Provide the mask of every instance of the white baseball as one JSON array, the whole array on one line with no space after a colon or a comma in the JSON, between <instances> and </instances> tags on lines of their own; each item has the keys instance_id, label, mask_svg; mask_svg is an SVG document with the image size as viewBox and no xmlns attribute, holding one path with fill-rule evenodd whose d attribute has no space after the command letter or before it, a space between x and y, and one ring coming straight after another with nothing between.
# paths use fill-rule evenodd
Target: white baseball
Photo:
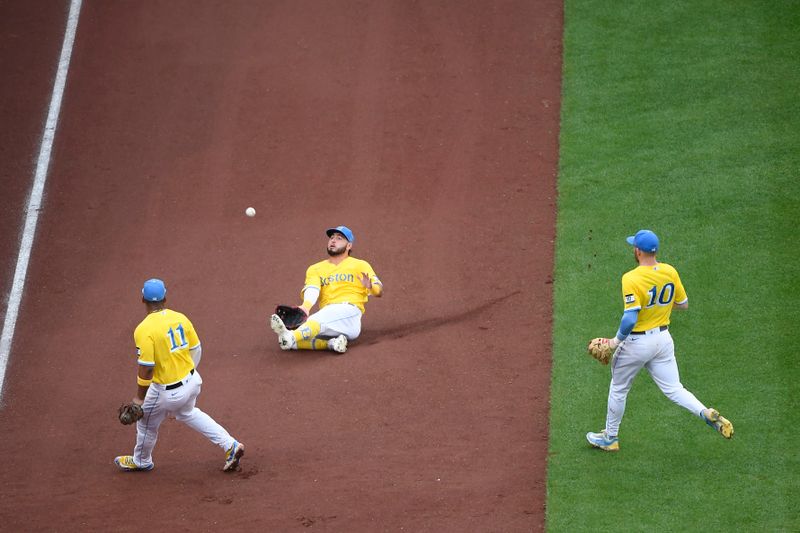
<instances>
[{"instance_id":1,"label":"white baseball","mask_svg":"<svg viewBox=\"0 0 800 533\"><path fill-rule=\"evenodd\" d=\"M256 211L253 207L249 207L245 210L245 214L249 217L253 217L256 215Z\"/></svg>"}]
</instances>

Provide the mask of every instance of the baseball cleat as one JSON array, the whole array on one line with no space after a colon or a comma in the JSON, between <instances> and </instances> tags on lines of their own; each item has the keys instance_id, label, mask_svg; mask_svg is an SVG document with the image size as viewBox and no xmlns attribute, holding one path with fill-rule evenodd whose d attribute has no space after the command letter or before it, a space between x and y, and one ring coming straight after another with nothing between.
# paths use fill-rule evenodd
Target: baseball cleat
<instances>
[{"instance_id":1,"label":"baseball cleat","mask_svg":"<svg viewBox=\"0 0 800 533\"><path fill-rule=\"evenodd\" d=\"M270 320L270 325L272 330L279 336L289 330L285 326L281 318L277 314L272 314Z\"/></svg>"},{"instance_id":2,"label":"baseball cleat","mask_svg":"<svg viewBox=\"0 0 800 533\"><path fill-rule=\"evenodd\" d=\"M287 331L279 336L278 339L279 345L282 350L291 350L295 344L295 340L294 336L291 331Z\"/></svg>"},{"instance_id":3,"label":"baseball cleat","mask_svg":"<svg viewBox=\"0 0 800 533\"><path fill-rule=\"evenodd\" d=\"M347 349L347 339L345 335L341 335L329 340L328 343L329 348L334 351L340 353L345 353Z\"/></svg>"},{"instance_id":4,"label":"baseball cleat","mask_svg":"<svg viewBox=\"0 0 800 533\"><path fill-rule=\"evenodd\" d=\"M734 431L732 423L727 419L721 416L717 410L712 408L701 411L701 416L706 423L708 425L713 428L725 438L728 439L732 438Z\"/></svg>"},{"instance_id":5,"label":"baseball cleat","mask_svg":"<svg viewBox=\"0 0 800 533\"><path fill-rule=\"evenodd\" d=\"M619 451L619 441L617 436L612 437L608 436L605 429L597 433L590 432L586 434L587 441L594 447L605 451L614 452Z\"/></svg>"},{"instance_id":6,"label":"baseball cleat","mask_svg":"<svg viewBox=\"0 0 800 533\"><path fill-rule=\"evenodd\" d=\"M226 461L222 471L234 471L238 466L240 460L244 454L245 448L243 444L235 441L226 452Z\"/></svg>"},{"instance_id":7,"label":"baseball cleat","mask_svg":"<svg viewBox=\"0 0 800 533\"><path fill-rule=\"evenodd\" d=\"M279 315L273 314L270 319L270 324L271 328L278 336L279 347L283 350L291 350L295 342L293 333L287 329Z\"/></svg>"},{"instance_id":8,"label":"baseball cleat","mask_svg":"<svg viewBox=\"0 0 800 533\"><path fill-rule=\"evenodd\" d=\"M129 455L115 457L114 463L123 471L147 471L152 470L154 466L152 463L148 466L140 466L135 463L133 456Z\"/></svg>"}]
</instances>

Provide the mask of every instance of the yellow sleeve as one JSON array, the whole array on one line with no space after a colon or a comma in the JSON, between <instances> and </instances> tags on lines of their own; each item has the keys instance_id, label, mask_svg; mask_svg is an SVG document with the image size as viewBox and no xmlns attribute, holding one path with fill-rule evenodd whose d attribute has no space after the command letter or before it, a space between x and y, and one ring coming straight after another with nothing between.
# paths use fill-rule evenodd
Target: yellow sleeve
<instances>
[{"instance_id":1,"label":"yellow sleeve","mask_svg":"<svg viewBox=\"0 0 800 533\"><path fill-rule=\"evenodd\" d=\"M637 293L635 289L635 284L632 278L628 273L622 276L622 292L624 308L624 311L635 310L640 310L642 307L641 297Z\"/></svg>"},{"instance_id":2,"label":"yellow sleeve","mask_svg":"<svg viewBox=\"0 0 800 533\"><path fill-rule=\"evenodd\" d=\"M154 358L155 352L154 341L147 328L140 324L136 329L134 333L134 339L137 349L137 361L139 365L151 367L155 367L155 362Z\"/></svg>"},{"instance_id":3,"label":"yellow sleeve","mask_svg":"<svg viewBox=\"0 0 800 533\"><path fill-rule=\"evenodd\" d=\"M304 285L301 291L300 296L302 300L304 297L305 290L310 287L315 287L321 290L320 276L319 275L316 268L315 269L316 265L312 265L307 269L306 274Z\"/></svg>"},{"instance_id":4,"label":"yellow sleeve","mask_svg":"<svg viewBox=\"0 0 800 533\"><path fill-rule=\"evenodd\" d=\"M678 304L683 304L688 300L688 296L683 285L679 275L675 270L675 295L674 302Z\"/></svg>"},{"instance_id":5,"label":"yellow sleeve","mask_svg":"<svg viewBox=\"0 0 800 533\"><path fill-rule=\"evenodd\" d=\"M383 285L381 281L375 273L371 265L367 262L363 260L363 264L365 269L364 271L368 274L370 279L373 284L379 285L382 287Z\"/></svg>"},{"instance_id":6,"label":"yellow sleeve","mask_svg":"<svg viewBox=\"0 0 800 533\"><path fill-rule=\"evenodd\" d=\"M200 341L198 336L193 325L189 319L184 316L185 323L184 328L188 345L188 347L190 350L200 345Z\"/></svg>"}]
</instances>

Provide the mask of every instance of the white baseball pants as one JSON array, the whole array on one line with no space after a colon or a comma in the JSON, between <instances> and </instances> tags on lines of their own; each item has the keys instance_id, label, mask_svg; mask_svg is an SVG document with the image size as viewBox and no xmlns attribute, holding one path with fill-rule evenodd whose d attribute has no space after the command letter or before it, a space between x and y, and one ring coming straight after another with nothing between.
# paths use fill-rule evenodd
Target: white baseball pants
<instances>
[{"instance_id":1,"label":"white baseball pants","mask_svg":"<svg viewBox=\"0 0 800 533\"><path fill-rule=\"evenodd\" d=\"M606 427L607 435L617 436L626 405L626 400L634 379L644 366L662 392L673 402L685 408L700 418L705 407L696 397L681 384L677 364L674 353L674 342L668 330L660 331L658 327L641 334L630 335L621 343L612 362L611 375L612 377L608 397Z\"/></svg>"},{"instance_id":2,"label":"white baseball pants","mask_svg":"<svg viewBox=\"0 0 800 533\"><path fill-rule=\"evenodd\" d=\"M360 309L352 304L344 303L328 304L323 308L309 316L309 320L317 321L320 325L319 337L335 337L342 334L346 336L348 340L354 340L360 335L361 329L361 320L362 314Z\"/></svg>"},{"instance_id":3,"label":"white baseball pants","mask_svg":"<svg viewBox=\"0 0 800 533\"><path fill-rule=\"evenodd\" d=\"M225 429L204 412L195 407L196 400L201 391L202 379L197 370L180 381L184 385L167 390L166 385L151 383L148 390L143 404L144 416L137 423L137 439L133 454L134 462L141 467L146 467L152 464L152 452L157 441L159 428L165 417L171 414L179 421L197 431L226 451L233 445L234 439Z\"/></svg>"}]
</instances>

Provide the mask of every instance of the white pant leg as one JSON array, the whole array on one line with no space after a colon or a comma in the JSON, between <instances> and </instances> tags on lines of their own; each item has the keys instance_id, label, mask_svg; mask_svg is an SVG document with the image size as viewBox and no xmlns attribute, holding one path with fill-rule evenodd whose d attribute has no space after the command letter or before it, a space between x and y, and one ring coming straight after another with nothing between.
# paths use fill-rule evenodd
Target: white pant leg
<instances>
[{"instance_id":1,"label":"white pant leg","mask_svg":"<svg viewBox=\"0 0 800 533\"><path fill-rule=\"evenodd\" d=\"M359 308L351 304L329 304L309 317L309 320L316 320L320 325L319 337L335 337L343 334L350 340L354 340L360 335L361 329L361 320L362 314Z\"/></svg>"},{"instance_id":2,"label":"white pant leg","mask_svg":"<svg viewBox=\"0 0 800 533\"><path fill-rule=\"evenodd\" d=\"M184 423L191 428L200 433L224 450L228 450L233 445L234 441L228 431L207 414L195 407L197 397L201 391L202 385L202 378L196 370L194 375L185 386L180 388L186 388L186 398L182 403L175 411L176 420Z\"/></svg>"},{"instance_id":3,"label":"white pant leg","mask_svg":"<svg viewBox=\"0 0 800 533\"><path fill-rule=\"evenodd\" d=\"M137 422L137 438L133 454L134 462L141 467L146 467L152 464L152 452L158 437L158 433L160 425L168 413L166 406L166 392L162 387L151 385L146 394L142 407L145 415Z\"/></svg>"},{"instance_id":4,"label":"white pant leg","mask_svg":"<svg viewBox=\"0 0 800 533\"><path fill-rule=\"evenodd\" d=\"M627 396L632 386L633 380L651 355L648 346L643 337L629 337L620 346L612 362L611 375L612 379L609 388L607 407L606 430L609 436L618 436L619 428L625 411Z\"/></svg>"},{"instance_id":5,"label":"white pant leg","mask_svg":"<svg viewBox=\"0 0 800 533\"><path fill-rule=\"evenodd\" d=\"M680 381L678 368L674 352L674 342L668 331L653 336L658 340L658 350L656 356L645 365L654 381L667 398L690 411L696 416L701 417L701 412L706 408L694 395L684 387Z\"/></svg>"},{"instance_id":6,"label":"white pant leg","mask_svg":"<svg viewBox=\"0 0 800 533\"><path fill-rule=\"evenodd\" d=\"M152 464L152 453L158 437L158 432L160 425L168 414L174 413L177 420L181 421L202 434L226 451L233 444L234 440L224 428L217 423L209 416L195 407L196 399L200 392L202 383L202 379L197 371L190 377L185 379L183 386L168 390L162 385L152 383L147 392L143 405L144 417L137 422L137 442L133 453L134 461L138 466L145 467Z\"/></svg>"}]
</instances>

